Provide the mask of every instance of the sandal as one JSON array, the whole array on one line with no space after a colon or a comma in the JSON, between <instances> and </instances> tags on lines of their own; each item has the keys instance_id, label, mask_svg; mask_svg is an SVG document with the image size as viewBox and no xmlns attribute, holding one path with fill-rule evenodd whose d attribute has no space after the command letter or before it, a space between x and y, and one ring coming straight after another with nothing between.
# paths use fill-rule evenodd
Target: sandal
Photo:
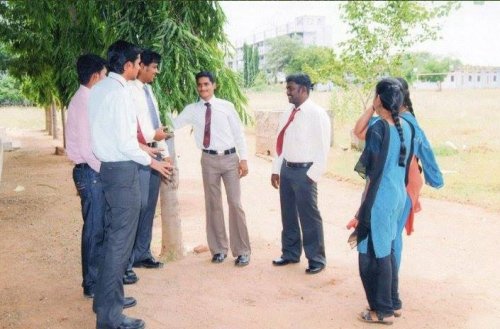
<instances>
[{"instance_id":1,"label":"sandal","mask_svg":"<svg viewBox=\"0 0 500 329\"><path fill-rule=\"evenodd\" d=\"M397 310L394 310L394 317L398 318L402 316L402 308L401 308ZM368 307L366 307L366 311L372 311L372 309Z\"/></svg>"},{"instance_id":2,"label":"sandal","mask_svg":"<svg viewBox=\"0 0 500 329\"><path fill-rule=\"evenodd\" d=\"M390 325L394 324L393 323L393 316L390 316L385 318L379 315L377 312L373 311L366 310L362 312L361 312L358 318L361 321L367 323ZM371 316L374 315L374 317Z\"/></svg>"}]
</instances>

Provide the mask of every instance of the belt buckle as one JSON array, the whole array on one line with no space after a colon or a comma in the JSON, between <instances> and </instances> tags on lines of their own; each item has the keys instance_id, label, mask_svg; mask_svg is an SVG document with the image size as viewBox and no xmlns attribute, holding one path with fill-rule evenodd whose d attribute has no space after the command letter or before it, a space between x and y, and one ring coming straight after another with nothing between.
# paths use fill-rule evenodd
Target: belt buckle
<instances>
[{"instance_id":1,"label":"belt buckle","mask_svg":"<svg viewBox=\"0 0 500 329\"><path fill-rule=\"evenodd\" d=\"M223 155L226 153L223 151L216 151L216 154L219 155Z\"/></svg>"}]
</instances>

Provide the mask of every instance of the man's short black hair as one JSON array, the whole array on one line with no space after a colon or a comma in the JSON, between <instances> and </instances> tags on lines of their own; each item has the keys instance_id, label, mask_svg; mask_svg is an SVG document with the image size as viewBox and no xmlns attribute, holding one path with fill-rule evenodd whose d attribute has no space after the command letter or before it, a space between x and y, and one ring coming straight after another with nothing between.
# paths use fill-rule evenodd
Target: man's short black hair
<instances>
[{"instance_id":1,"label":"man's short black hair","mask_svg":"<svg viewBox=\"0 0 500 329\"><path fill-rule=\"evenodd\" d=\"M106 61L102 58L94 54L86 54L80 56L77 61L76 66L78 76L78 80L81 85L85 85L89 83L91 76L95 73L100 73L102 69L106 67Z\"/></svg>"},{"instance_id":2,"label":"man's short black hair","mask_svg":"<svg viewBox=\"0 0 500 329\"><path fill-rule=\"evenodd\" d=\"M208 79L213 83L215 82L215 78L213 73L209 71L202 71L198 73L197 73L195 77L197 83L200 78L205 77L210 78Z\"/></svg>"},{"instance_id":3,"label":"man's short black hair","mask_svg":"<svg viewBox=\"0 0 500 329\"><path fill-rule=\"evenodd\" d=\"M141 49L135 45L123 40L119 40L114 43L108 48L108 62L110 71L121 75L124 71L124 65L129 61L133 63L141 53Z\"/></svg>"},{"instance_id":4,"label":"man's short black hair","mask_svg":"<svg viewBox=\"0 0 500 329\"><path fill-rule=\"evenodd\" d=\"M152 63L160 64L161 60L161 56L160 54L149 49L145 49L141 54L141 63L142 63L147 66L148 65L149 65Z\"/></svg>"},{"instance_id":5,"label":"man's short black hair","mask_svg":"<svg viewBox=\"0 0 500 329\"><path fill-rule=\"evenodd\" d=\"M312 87L312 84L310 78L307 74L301 73L297 73L299 74L293 74L286 77L286 81L287 83L292 82L296 83L297 85L304 86L306 89L308 94Z\"/></svg>"}]
</instances>

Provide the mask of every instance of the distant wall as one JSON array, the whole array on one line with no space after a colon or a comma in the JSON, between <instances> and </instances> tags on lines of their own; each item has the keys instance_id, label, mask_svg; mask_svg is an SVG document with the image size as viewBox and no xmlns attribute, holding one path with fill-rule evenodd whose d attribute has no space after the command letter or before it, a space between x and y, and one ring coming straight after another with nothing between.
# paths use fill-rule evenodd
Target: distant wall
<instances>
[{"instance_id":1,"label":"distant wall","mask_svg":"<svg viewBox=\"0 0 500 329\"><path fill-rule=\"evenodd\" d=\"M256 126L255 130L256 136L256 154L268 156L273 157L276 155L276 141L277 131L279 123L279 119L283 111L262 111L254 111Z\"/></svg>"}]
</instances>

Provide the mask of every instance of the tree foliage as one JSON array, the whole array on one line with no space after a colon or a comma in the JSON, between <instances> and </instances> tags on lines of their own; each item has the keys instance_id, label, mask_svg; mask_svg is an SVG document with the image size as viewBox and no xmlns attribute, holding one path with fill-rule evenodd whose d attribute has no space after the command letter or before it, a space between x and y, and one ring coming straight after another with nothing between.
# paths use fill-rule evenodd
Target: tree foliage
<instances>
[{"instance_id":1,"label":"tree foliage","mask_svg":"<svg viewBox=\"0 0 500 329\"><path fill-rule=\"evenodd\" d=\"M437 38L440 25L438 18L448 15L450 11L459 7L459 2L436 2L402 1L391 0L382 2L368 1L351 1L341 4L342 19L349 27L350 38L341 45L343 65L346 73L345 77L347 82L354 83L362 86L364 90L371 90L379 77L385 75L401 75L401 58L410 47L429 39L433 40Z\"/></svg>"},{"instance_id":2,"label":"tree foliage","mask_svg":"<svg viewBox=\"0 0 500 329\"><path fill-rule=\"evenodd\" d=\"M416 80L418 75L419 81L442 82L446 76L447 73L462 66L462 63L457 59L449 57L435 55L428 52L417 52L415 53L407 53L403 55L401 68L402 74L408 81L412 82Z\"/></svg>"},{"instance_id":3,"label":"tree foliage","mask_svg":"<svg viewBox=\"0 0 500 329\"><path fill-rule=\"evenodd\" d=\"M313 83L324 83L328 81L331 81L337 84L341 83L342 71L341 63L337 58L334 52L331 48L315 46L306 47L300 48L295 55L285 67L285 73L290 74L300 72L305 73L309 75Z\"/></svg>"},{"instance_id":4,"label":"tree foliage","mask_svg":"<svg viewBox=\"0 0 500 329\"><path fill-rule=\"evenodd\" d=\"M244 65L243 72L243 76L244 86L247 88L252 87L259 72L259 57L258 48L245 43L243 46L243 61Z\"/></svg>"},{"instance_id":5,"label":"tree foliage","mask_svg":"<svg viewBox=\"0 0 500 329\"><path fill-rule=\"evenodd\" d=\"M107 47L116 39L124 39L144 47L151 48L162 55L161 73L157 77L153 87L157 95L162 113L181 111L186 104L196 100L197 95L194 75L201 70L215 71L218 85L217 95L233 102L244 121L249 120L243 106L247 102L237 83L237 77L223 62L228 43L223 28L225 17L219 5L214 1L185 2L180 0L168 1L140 0L109 1L89 0L58 1L39 0L35 1L4 1L0 3L0 40L6 43L12 59L9 69L15 77L23 81L23 91L38 104L42 105L56 101L65 106L77 87L75 65L78 55L89 52L105 55Z\"/></svg>"},{"instance_id":6,"label":"tree foliage","mask_svg":"<svg viewBox=\"0 0 500 329\"><path fill-rule=\"evenodd\" d=\"M277 72L284 72L285 67L290 63L292 59L296 57L299 51L303 46L301 42L296 38L291 37L287 36L281 36L276 38L275 38L268 41L266 46L269 47L269 51L267 52L266 63L266 68L272 76L276 76Z\"/></svg>"}]
</instances>

